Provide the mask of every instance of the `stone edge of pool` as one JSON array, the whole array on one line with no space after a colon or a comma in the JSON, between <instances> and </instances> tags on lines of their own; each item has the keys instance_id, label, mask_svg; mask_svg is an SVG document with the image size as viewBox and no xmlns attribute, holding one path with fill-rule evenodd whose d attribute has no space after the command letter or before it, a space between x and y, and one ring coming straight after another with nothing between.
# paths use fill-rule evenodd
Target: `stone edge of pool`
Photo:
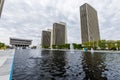
<instances>
[{"instance_id":1,"label":"stone edge of pool","mask_svg":"<svg viewBox=\"0 0 120 80\"><path fill-rule=\"evenodd\" d=\"M70 50L72 49L40 49L43 50L47 50L60 51L76 51L87 52L91 52L91 50L83 51L84 50L74 49ZM106 52L117 53L115 52L120 53L120 51L108 50L94 50L94 52Z\"/></svg>"},{"instance_id":2,"label":"stone edge of pool","mask_svg":"<svg viewBox=\"0 0 120 80\"><path fill-rule=\"evenodd\" d=\"M4 58L3 62L4 60L4 62L1 63L0 66L1 64L0 69L1 69L0 76L0 80L12 80L12 76L13 68L14 64L13 66L14 59L15 49L8 49L10 50L1 51L0 53L0 57L5 57ZM7 63L7 60L9 60L10 58L10 60L9 64L5 64L6 61ZM0 58L1 61L3 59L1 58ZM2 55L3 56L1 56L1 55Z\"/></svg>"}]
</instances>

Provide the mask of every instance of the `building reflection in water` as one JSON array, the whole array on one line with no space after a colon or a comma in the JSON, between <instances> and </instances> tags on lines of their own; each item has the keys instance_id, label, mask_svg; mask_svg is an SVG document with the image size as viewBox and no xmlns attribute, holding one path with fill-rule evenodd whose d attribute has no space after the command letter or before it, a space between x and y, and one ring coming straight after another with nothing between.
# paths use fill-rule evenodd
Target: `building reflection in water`
<instances>
[{"instance_id":1,"label":"building reflection in water","mask_svg":"<svg viewBox=\"0 0 120 80\"><path fill-rule=\"evenodd\" d=\"M15 57L14 64L13 78L16 80L107 80L106 76L107 75L103 73L109 69L105 67L109 65L106 63L106 56L109 54L99 53L92 53L94 54L88 53L82 53L79 51L75 51L72 53L68 51L49 50L39 50L41 51L33 50L17 50L16 53ZM114 56L113 58L110 59L114 59ZM108 60L107 62L110 61L107 59ZM115 60L114 61L115 63Z\"/></svg>"},{"instance_id":2,"label":"building reflection in water","mask_svg":"<svg viewBox=\"0 0 120 80\"><path fill-rule=\"evenodd\" d=\"M39 52L35 50L31 50L31 52L28 51L30 50L20 50L22 51L17 51L17 57L15 57L15 61L14 63L15 65L13 75L13 79L18 80L54 80L63 79L63 80L65 79L65 75L64 75L66 72L65 68L66 62L65 60L66 54L64 51L58 51L44 50L40 51L39 54L37 53L37 55L42 54L41 55L41 57L38 56L38 57L33 54L36 54L36 52Z\"/></svg>"},{"instance_id":3,"label":"building reflection in water","mask_svg":"<svg viewBox=\"0 0 120 80\"><path fill-rule=\"evenodd\" d=\"M83 70L85 73L85 75L84 80L90 80L88 79L93 80L106 80L108 79L101 74L105 71L105 67L106 67L104 63L105 59L105 54L99 53L95 53L91 54L93 53L84 52L83 55L82 66L83 64Z\"/></svg>"},{"instance_id":4,"label":"building reflection in water","mask_svg":"<svg viewBox=\"0 0 120 80\"><path fill-rule=\"evenodd\" d=\"M65 60L66 54L64 51L54 51L50 50L52 51L48 50L42 50L41 53L42 58L41 61L42 61L40 65L41 65L41 70L40 68L41 73L40 77L44 80L44 79L47 80L54 80L55 79L56 80L60 78L63 79L66 77L64 75L66 72L65 68L66 62Z\"/></svg>"}]
</instances>

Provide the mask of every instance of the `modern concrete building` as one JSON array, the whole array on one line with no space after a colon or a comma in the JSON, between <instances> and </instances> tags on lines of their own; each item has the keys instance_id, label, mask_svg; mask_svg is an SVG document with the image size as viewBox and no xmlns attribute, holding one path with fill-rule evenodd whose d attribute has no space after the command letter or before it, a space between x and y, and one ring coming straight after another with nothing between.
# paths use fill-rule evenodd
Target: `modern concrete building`
<instances>
[{"instance_id":1,"label":"modern concrete building","mask_svg":"<svg viewBox=\"0 0 120 80\"><path fill-rule=\"evenodd\" d=\"M0 18L1 16L3 7L4 1L5 0L0 0Z\"/></svg>"},{"instance_id":2,"label":"modern concrete building","mask_svg":"<svg viewBox=\"0 0 120 80\"><path fill-rule=\"evenodd\" d=\"M41 40L42 48L49 47L47 48L51 48L52 44L52 37L51 39L52 34L52 30L48 29L49 30L44 31L46 30L42 31L42 36Z\"/></svg>"},{"instance_id":3,"label":"modern concrete building","mask_svg":"<svg viewBox=\"0 0 120 80\"><path fill-rule=\"evenodd\" d=\"M90 41L96 41L100 40L99 26L98 21L97 11L92 7L88 4L87 3L83 4L80 8L80 12L81 26L81 31L82 43Z\"/></svg>"},{"instance_id":4,"label":"modern concrete building","mask_svg":"<svg viewBox=\"0 0 120 80\"><path fill-rule=\"evenodd\" d=\"M66 43L67 43L67 35L66 24L62 22L58 23L54 23L53 26L53 45L62 45Z\"/></svg>"},{"instance_id":5,"label":"modern concrete building","mask_svg":"<svg viewBox=\"0 0 120 80\"><path fill-rule=\"evenodd\" d=\"M10 38L10 45L12 45L14 47L20 47L24 48L28 47L32 44L32 40L24 39L14 38Z\"/></svg>"}]
</instances>

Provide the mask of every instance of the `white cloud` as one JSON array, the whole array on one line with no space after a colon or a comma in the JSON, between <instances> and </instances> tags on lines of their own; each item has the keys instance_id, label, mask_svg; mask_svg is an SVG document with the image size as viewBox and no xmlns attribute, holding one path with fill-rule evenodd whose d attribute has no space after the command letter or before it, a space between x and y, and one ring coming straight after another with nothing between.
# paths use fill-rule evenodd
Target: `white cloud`
<instances>
[{"instance_id":1,"label":"white cloud","mask_svg":"<svg viewBox=\"0 0 120 80\"><path fill-rule=\"evenodd\" d=\"M35 44L35 45L41 42L41 31L48 28L52 28L52 24L55 22L63 21L67 23L68 27L67 25L68 41L71 42L75 42L80 43L81 41L80 22L79 8L82 4L87 3L88 3L94 7L97 10L99 18L99 22L101 37L103 39L120 39L120 36L117 34L120 34L120 29L119 25L120 21L119 14L120 16L120 6L118 5L120 2L119 0L111 0L113 1L107 0L84 0L42 0L36 0L38 1L32 0L5 0L5 3L2 15L2 17L0 20L0 41L4 42L8 44L9 44L9 37L15 37L22 38L33 39L33 44Z\"/></svg>"}]
</instances>

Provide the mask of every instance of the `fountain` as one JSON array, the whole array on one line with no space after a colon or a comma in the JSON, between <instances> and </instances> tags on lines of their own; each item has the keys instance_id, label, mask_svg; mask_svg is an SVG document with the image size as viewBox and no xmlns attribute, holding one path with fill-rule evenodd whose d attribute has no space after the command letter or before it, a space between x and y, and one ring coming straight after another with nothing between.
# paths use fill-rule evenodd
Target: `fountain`
<instances>
[{"instance_id":1,"label":"fountain","mask_svg":"<svg viewBox=\"0 0 120 80\"><path fill-rule=\"evenodd\" d=\"M34 51L35 54L31 54L33 55L29 58L35 59L37 59L41 58L41 50L40 45L37 45L36 49Z\"/></svg>"},{"instance_id":2,"label":"fountain","mask_svg":"<svg viewBox=\"0 0 120 80\"><path fill-rule=\"evenodd\" d=\"M41 56L41 49L40 51L41 48L39 43L36 50L37 50L37 58L40 58Z\"/></svg>"},{"instance_id":3,"label":"fountain","mask_svg":"<svg viewBox=\"0 0 120 80\"><path fill-rule=\"evenodd\" d=\"M73 44L71 42L70 47L70 51L73 52L74 50Z\"/></svg>"},{"instance_id":4,"label":"fountain","mask_svg":"<svg viewBox=\"0 0 120 80\"><path fill-rule=\"evenodd\" d=\"M94 53L94 51L92 47L91 49L91 53Z\"/></svg>"}]
</instances>

